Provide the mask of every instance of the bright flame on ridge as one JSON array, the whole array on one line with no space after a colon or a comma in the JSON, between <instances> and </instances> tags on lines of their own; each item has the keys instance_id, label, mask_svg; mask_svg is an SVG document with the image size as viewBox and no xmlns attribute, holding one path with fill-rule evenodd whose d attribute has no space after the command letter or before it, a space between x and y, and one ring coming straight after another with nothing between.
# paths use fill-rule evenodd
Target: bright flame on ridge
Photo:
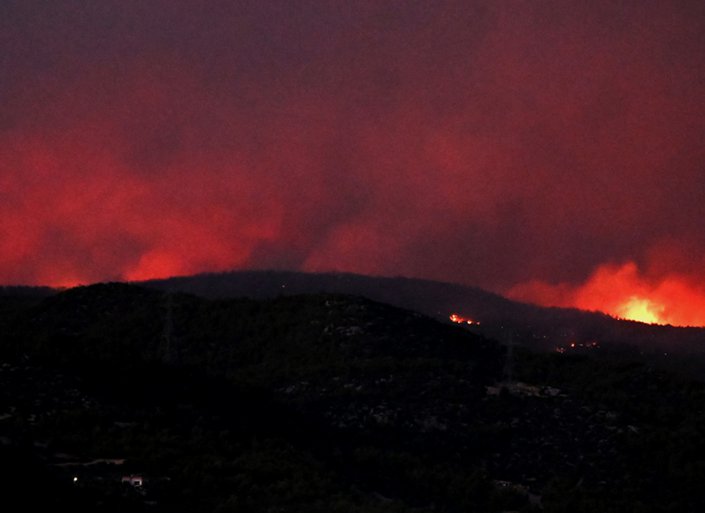
<instances>
[{"instance_id":1,"label":"bright flame on ridge","mask_svg":"<svg viewBox=\"0 0 705 513\"><path fill-rule=\"evenodd\" d=\"M627 302L617 309L617 313L620 318L628 320L632 320L652 324L665 324L665 320L660 317L665 307L647 299L636 296L631 296Z\"/></svg>"}]
</instances>

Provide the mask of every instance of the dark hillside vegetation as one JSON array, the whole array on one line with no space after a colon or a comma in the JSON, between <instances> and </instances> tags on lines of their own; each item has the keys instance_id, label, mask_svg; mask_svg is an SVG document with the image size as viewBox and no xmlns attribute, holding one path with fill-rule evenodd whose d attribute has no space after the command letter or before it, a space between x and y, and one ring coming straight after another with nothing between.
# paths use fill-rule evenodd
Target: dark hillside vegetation
<instances>
[{"instance_id":1,"label":"dark hillside vegetation","mask_svg":"<svg viewBox=\"0 0 705 513\"><path fill-rule=\"evenodd\" d=\"M512 362L514 380L506 382L509 367L505 348L462 327L355 296L332 294L284 296L267 299L212 299L121 284L104 284L73 289L27 302L9 302L2 320L0 380L0 448L7 456L4 471L37 475L33 485L46 491L40 506L109 511L300 512L699 511L705 504L699 485L705 477L705 450L702 441L705 395L701 384L606 354L539 354L516 348ZM121 481L132 474L145 479L140 488ZM13 486L15 495L23 495L24 488Z\"/></svg>"},{"instance_id":2,"label":"dark hillside vegetation","mask_svg":"<svg viewBox=\"0 0 705 513\"><path fill-rule=\"evenodd\" d=\"M589 312L566 308L549 308L513 301L475 287L404 277L380 277L341 273L307 273L280 271L236 271L147 281L143 285L160 290L187 292L210 298L250 297L257 299L267 299L288 295L332 293L362 296L381 302L422 313L427 316L445 321L451 313L456 313L482 321L482 331L487 337L503 340L509 327L522 344L535 350L552 351L558 346L573 342L586 343L597 341L604 347L627 349L639 358L639 352L688 355L687 363L692 374L705 377L705 329L654 325L616 319L600 312ZM674 368L684 363L679 361Z\"/></svg>"}]
</instances>

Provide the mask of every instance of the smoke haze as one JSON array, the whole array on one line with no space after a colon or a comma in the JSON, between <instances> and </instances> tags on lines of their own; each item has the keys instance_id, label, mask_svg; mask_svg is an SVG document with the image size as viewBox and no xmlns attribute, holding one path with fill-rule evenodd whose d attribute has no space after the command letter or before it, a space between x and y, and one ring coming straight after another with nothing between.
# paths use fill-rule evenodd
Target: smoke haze
<instances>
[{"instance_id":1,"label":"smoke haze","mask_svg":"<svg viewBox=\"0 0 705 513\"><path fill-rule=\"evenodd\" d=\"M639 309L645 321L705 325L705 145L705 8L702 2L358 1L67 1L5 0L0 11L0 283L64 285L114 279L138 279L238 268L272 268L414 276L476 285L528 301L603 310L624 317Z\"/></svg>"}]
</instances>

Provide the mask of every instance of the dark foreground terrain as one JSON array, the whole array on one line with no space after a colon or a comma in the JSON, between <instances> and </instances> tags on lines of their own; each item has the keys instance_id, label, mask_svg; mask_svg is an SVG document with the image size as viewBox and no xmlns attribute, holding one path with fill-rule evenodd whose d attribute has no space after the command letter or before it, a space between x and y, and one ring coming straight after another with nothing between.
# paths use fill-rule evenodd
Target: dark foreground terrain
<instances>
[{"instance_id":1,"label":"dark foreground terrain","mask_svg":"<svg viewBox=\"0 0 705 513\"><path fill-rule=\"evenodd\" d=\"M538 354L515 346L512 351L465 328L355 296L323 294L265 299L208 299L120 284L80 287L57 294L10 291L0 298L0 486L4 511L68 508L73 511L120 512L480 512L487 511L608 512L705 511L705 389L701 384L609 352L593 351Z\"/></svg>"}]
</instances>

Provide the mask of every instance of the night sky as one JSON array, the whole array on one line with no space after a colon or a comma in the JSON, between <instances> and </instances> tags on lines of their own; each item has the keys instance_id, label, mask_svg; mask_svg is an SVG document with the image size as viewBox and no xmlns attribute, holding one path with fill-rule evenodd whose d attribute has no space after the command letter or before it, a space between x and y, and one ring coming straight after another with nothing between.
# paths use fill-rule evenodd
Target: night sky
<instances>
[{"instance_id":1,"label":"night sky","mask_svg":"<svg viewBox=\"0 0 705 513\"><path fill-rule=\"evenodd\" d=\"M232 269L266 268L411 276L469 284L537 303L605 310L614 315L678 324L705 324L705 4L701 1L363 1L1 0L0 5L0 283L66 285L108 280L131 280Z\"/></svg>"}]
</instances>

